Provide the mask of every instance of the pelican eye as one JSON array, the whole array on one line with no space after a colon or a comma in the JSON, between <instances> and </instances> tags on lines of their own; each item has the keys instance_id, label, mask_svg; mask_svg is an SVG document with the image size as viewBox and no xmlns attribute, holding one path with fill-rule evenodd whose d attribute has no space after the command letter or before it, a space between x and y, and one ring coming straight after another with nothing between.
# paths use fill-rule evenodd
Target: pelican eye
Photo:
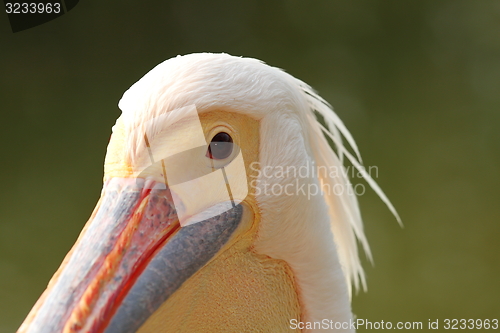
<instances>
[{"instance_id":1,"label":"pelican eye","mask_svg":"<svg viewBox=\"0 0 500 333\"><path fill-rule=\"evenodd\" d=\"M226 158L230 156L233 150L233 141L230 135L224 132L220 132L213 137L207 151L206 156L212 159L217 160L221 160Z\"/></svg>"}]
</instances>

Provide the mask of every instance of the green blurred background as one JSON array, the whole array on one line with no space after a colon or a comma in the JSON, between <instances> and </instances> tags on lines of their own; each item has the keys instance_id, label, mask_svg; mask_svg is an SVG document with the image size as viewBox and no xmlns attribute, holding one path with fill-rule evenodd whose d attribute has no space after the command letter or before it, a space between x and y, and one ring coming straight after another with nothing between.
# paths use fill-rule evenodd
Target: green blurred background
<instances>
[{"instance_id":1,"label":"green blurred background","mask_svg":"<svg viewBox=\"0 0 500 333\"><path fill-rule=\"evenodd\" d=\"M120 113L116 104L125 90L155 65L169 57L195 52L221 52L258 58L311 84L330 102L356 138L366 164L379 167L378 181L399 212L406 227L402 230L381 201L370 191L360 198L367 234L375 258L375 267L365 262L369 291L353 296L354 313L360 318L376 321L424 321L449 318L500 318L500 174L500 4L499 0L401 1L348 0L315 1L83 1L69 13L49 23L13 35L6 16L0 13L0 109L1 113L0 150L0 332L15 332L86 222L100 194L103 160L112 125Z\"/></svg>"}]
</instances>

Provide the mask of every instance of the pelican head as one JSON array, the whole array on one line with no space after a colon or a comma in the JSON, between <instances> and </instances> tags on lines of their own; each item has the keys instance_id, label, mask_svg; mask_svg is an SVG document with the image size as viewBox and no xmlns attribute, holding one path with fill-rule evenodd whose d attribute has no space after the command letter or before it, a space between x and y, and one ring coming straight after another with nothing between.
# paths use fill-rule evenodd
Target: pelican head
<instances>
[{"instance_id":1,"label":"pelican head","mask_svg":"<svg viewBox=\"0 0 500 333\"><path fill-rule=\"evenodd\" d=\"M281 70L254 59L204 53L176 57L159 64L125 92L119 103L122 113L114 126L105 161L103 190L96 207L75 244L20 328L18 333L90 332L94 333L171 332L279 332L289 330L292 323L321 321L348 322L352 317L350 302L351 284L357 287L365 283L356 243L356 238L370 257L357 201L343 167L344 158L349 159L392 210L389 201L362 167L358 149L349 132L327 103L306 84ZM333 141L334 149L329 146L326 136ZM344 141L353 149L347 150Z\"/></svg>"}]
</instances>

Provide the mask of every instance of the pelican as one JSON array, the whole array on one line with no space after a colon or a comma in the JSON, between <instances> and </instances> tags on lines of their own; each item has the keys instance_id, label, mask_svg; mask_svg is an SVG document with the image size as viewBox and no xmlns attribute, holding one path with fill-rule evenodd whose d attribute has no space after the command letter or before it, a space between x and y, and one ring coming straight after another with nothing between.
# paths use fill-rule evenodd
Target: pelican
<instances>
[{"instance_id":1,"label":"pelican","mask_svg":"<svg viewBox=\"0 0 500 333\"><path fill-rule=\"evenodd\" d=\"M122 113L114 125L105 160L103 187L99 201L76 242L19 329L19 333L243 332L327 331L352 332L351 290L365 286L365 278L358 254L357 240L371 259L358 203L344 166L345 158L357 169L399 220L393 206L364 168L354 139L330 106L310 86L281 70L254 59L221 54L202 53L175 57L158 65L127 90L119 102Z\"/></svg>"}]
</instances>

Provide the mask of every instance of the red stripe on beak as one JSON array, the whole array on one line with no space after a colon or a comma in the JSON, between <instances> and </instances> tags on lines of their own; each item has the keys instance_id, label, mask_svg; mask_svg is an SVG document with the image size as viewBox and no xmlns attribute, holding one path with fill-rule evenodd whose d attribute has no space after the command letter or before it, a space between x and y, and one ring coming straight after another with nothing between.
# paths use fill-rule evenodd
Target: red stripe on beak
<instances>
[{"instance_id":1,"label":"red stripe on beak","mask_svg":"<svg viewBox=\"0 0 500 333\"><path fill-rule=\"evenodd\" d=\"M94 216L88 221L85 232L75 245L70 258L50 290L46 290L47 294L30 323L24 323L19 332L63 332L67 333L82 332L102 333L122 300L155 253L180 227L169 190L164 188L151 190L154 184L147 184L141 179L127 179L113 178L105 184L101 201Z\"/></svg>"}]
</instances>

